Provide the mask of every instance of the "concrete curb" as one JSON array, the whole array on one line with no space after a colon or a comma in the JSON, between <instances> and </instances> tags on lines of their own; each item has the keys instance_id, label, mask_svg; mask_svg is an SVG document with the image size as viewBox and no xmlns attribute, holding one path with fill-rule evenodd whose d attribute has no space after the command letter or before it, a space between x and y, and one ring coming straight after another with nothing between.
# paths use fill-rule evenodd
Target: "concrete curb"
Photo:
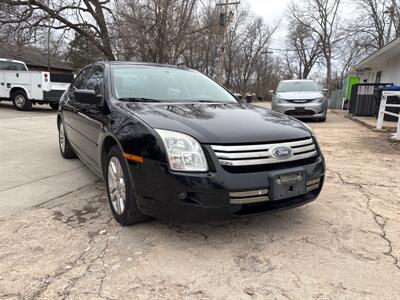
<instances>
[{"instance_id":1,"label":"concrete curb","mask_svg":"<svg viewBox=\"0 0 400 300\"><path fill-rule=\"evenodd\" d=\"M390 133L395 132L395 128L389 128L384 126L383 129L376 129L376 127L356 117L355 117L348 115L344 115L344 117L356 122L357 123L375 132L379 132Z\"/></svg>"}]
</instances>

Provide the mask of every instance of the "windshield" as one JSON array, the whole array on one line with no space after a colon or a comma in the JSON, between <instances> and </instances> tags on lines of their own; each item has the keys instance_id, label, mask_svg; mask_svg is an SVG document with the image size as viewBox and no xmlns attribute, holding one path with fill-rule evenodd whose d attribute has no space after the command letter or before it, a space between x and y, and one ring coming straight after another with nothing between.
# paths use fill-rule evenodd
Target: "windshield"
<instances>
[{"instance_id":1,"label":"windshield","mask_svg":"<svg viewBox=\"0 0 400 300\"><path fill-rule=\"evenodd\" d=\"M321 89L315 82L311 81L284 81L280 83L278 87L277 92L312 92L321 91Z\"/></svg>"},{"instance_id":2,"label":"windshield","mask_svg":"<svg viewBox=\"0 0 400 300\"><path fill-rule=\"evenodd\" d=\"M115 97L122 100L149 100L175 102L236 102L236 99L228 92L208 77L196 71L181 69L170 67L162 67L130 65L120 66L111 66L113 92Z\"/></svg>"}]
</instances>

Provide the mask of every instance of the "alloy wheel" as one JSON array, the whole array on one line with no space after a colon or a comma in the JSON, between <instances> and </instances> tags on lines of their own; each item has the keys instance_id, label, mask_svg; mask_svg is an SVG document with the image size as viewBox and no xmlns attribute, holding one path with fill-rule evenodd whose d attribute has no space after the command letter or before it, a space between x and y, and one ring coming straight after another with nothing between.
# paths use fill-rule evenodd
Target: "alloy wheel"
<instances>
[{"instance_id":1,"label":"alloy wheel","mask_svg":"<svg viewBox=\"0 0 400 300\"><path fill-rule=\"evenodd\" d=\"M107 178L108 182L109 194L113 208L117 215L121 215L124 213L126 205L126 193L124 176L122 167L120 162L117 157L113 156L109 161L108 167Z\"/></svg>"},{"instance_id":2,"label":"alloy wheel","mask_svg":"<svg viewBox=\"0 0 400 300\"><path fill-rule=\"evenodd\" d=\"M59 132L59 142L60 148L63 154L64 152L65 154L65 142L66 144L65 136L64 127L62 122L60 123Z\"/></svg>"}]
</instances>

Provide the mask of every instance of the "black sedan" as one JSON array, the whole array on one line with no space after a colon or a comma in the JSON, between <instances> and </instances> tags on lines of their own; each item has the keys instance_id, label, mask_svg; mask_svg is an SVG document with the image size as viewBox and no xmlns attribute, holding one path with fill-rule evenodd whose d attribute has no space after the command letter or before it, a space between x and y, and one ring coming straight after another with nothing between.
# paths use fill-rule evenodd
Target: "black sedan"
<instances>
[{"instance_id":1,"label":"black sedan","mask_svg":"<svg viewBox=\"0 0 400 300\"><path fill-rule=\"evenodd\" d=\"M321 191L325 170L324 159L312 130L302 122L276 112L243 103L210 78L194 70L174 66L120 62L101 62L90 65L82 70L62 97L57 121L59 132L60 151L64 158L73 158L77 156L105 181L111 209L117 221L123 225L134 224L150 216L170 221L192 222L224 219L236 216L252 215L299 206L315 199Z\"/></svg>"}]
</instances>

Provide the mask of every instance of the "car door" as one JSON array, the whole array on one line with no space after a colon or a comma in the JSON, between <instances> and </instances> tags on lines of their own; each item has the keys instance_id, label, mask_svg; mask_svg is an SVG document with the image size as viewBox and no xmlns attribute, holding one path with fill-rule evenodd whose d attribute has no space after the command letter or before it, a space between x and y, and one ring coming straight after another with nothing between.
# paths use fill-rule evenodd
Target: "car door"
<instances>
[{"instance_id":1,"label":"car door","mask_svg":"<svg viewBox=\"0 0 400 300\"><path fill-rule=\"evenodd\" d=\"M65 128L66 134L69 141L81 157L84 153L81 145L82 141L79 125L79 119L77 114L78 104L75 100L74 90L81 89L84 87L87 77L92 67L91 66L84 69L76 76L75 80L71 83L70 87L66 92L65 99L63 103L63 117Z\"/></svg>"},{"instance_id":2,"label":"car door","mask_svg":"<svg viewBox=\"0 0 400 300\"><path fill-rule=\"evenodd\" d=\"M103 126L102 120L104 120L101 106L97 104L93 104L81 103L75 100L76 104L75 106L76 112L75 116L77 125L79 129L78 131L80 136L79 141L81 148L90 165L98 171L100 166L99 159L98 142ZM103 80L104 82L104 69L102 65L94 65L88 72L85 77L82 89L95 91L99 98L100 99L104 97Z\"/></svg>"}]
</instances>

